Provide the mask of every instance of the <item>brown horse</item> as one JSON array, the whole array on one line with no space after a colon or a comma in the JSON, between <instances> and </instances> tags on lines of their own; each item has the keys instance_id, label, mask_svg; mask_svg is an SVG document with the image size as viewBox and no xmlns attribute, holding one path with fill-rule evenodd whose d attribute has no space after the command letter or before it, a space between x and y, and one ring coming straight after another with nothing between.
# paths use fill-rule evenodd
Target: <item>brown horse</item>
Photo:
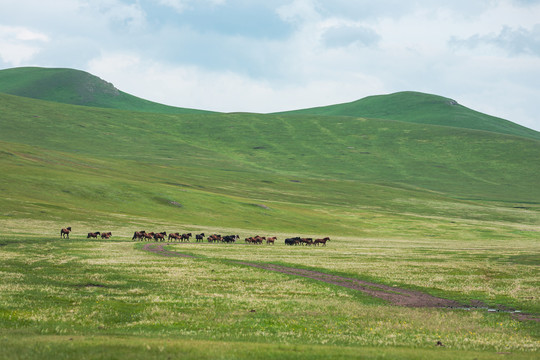
<instances>
[{"instance_id":1,"label":"brown horse","mask_svg":"<svg viewBox=\"0 0 540 360\"><path fill-rule=\"evenodd\" d=\"M317 239L312 243L318 246L319 244L323 244L323 246L326 246L326 242L331 240L330 239L329 237L328 237L326 237L322 239Z\"/></svg>"},{"instance_id":2,"label":"brown horse","mask_svg":"<svg viewBox=\"0 0 540 360\"><path fill-rule=\"evenodd\" d=\"M223 241L221 235L217 234L209 235L207 239L209 243L215 243Z\"/></svg>"},{"instance_id":3,"label":"brown horse","mask_svg":"<svg viewBox=\"0 0 540 360\"><path fill-rule=\"evenodd\" d=\"M143 230L144 231L135 231L133 236L132 239L133 240L137 239L138 240L142 240L144 238L144 234L147 233Z\"/></svg>"},{"instance_id":4,"label":"brown horse","mask_svg":"<svg viewBox=\"0 0 540 360\"><path fill-rule=\"evenodd\" d=\"M161 232L159 233L155 233L154 236L154 240L157 241L165 241L165 236L167 236L167 233L165 232Z\"/></svg>"},{"instance_id":5,"label":"brown horse","mask_svg":"<svg viewBox=\"0 0 540 360\"><path fill-rule=\"evenodd\" d=\"M69 234L71 231L71 227L66 227L68 228L62 228L60 232L61 238L64 238L65 237L69 239Z\"/></svg>"},{"instance_id":6,"label":"brown horse","mask_svg":"<svg viewBox=\"0 0 540 360\"><path fill-rule=\"evenodd\" d=\"M149 240L153 239L155 234L154 232L149 232L151 233L144 233L143 235L143 239L145 240Z\"/></svg>"},{"instance_id":7,"label":"brown horse","mask_svg":"<svg viewBox=\"0 0 540 360\"><path fill-rule=\"evenodd\" d=\"M90 238L94 238L98 239L97 238L100 234L99 230L98 232L90 233L88 233L87 238L87 239Z\"/></svg>"},{"instance_id":8,"label":"brown horse","mask_svg":"<svg viewBox=\"0 0 540 360\"><path fill-rule=\"evenodd\" d=\"M269 244L270 244L274 245L276 240L278 239L275 237L269 237L266 239L266 243Z\"/></svg>"},{"instance_id":9,"label":"brown horse","mask_svg":"<svg viewBox=\"0 0 540 360\"><path fill-rule=\"evenodd\" d=\"M101 238L104 239L109 239L112 235L112 233L110 232L103 232L105 233L101 233Z\"/></svg>"}]
</instances>

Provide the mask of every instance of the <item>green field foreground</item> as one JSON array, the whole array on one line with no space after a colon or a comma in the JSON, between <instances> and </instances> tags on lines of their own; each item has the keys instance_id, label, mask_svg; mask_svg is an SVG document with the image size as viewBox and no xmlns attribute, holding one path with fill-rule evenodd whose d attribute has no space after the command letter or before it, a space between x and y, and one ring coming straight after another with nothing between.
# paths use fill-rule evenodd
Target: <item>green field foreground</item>
<instances>
[{"instance_id":1,"label":"green field foreground","mask_svg":"<svg viewBox=\"0 0 540 360\"><path fill-rule=\"evenodd\" d=\"M540 133L469 109L448 98L411 92L371 97L350 103L277 114L217 113L170 107L136 98L91 75L69 69L19 68L0 72L0 359L296 359L360 358L365 359L537 359L540 346ZM238 262L289 266L420 291L464 304L462 309L398 307L354 290L314 280L243 265ZM134 230L238 235L242 238L255 235L279 237L276 245L187 243L166 245L168 250L194 257L168 257L143 250L143 243L130 241ZM294 236L332 238L326 247L285 246L283 239ZM87 232L112 231L111 240L86 240ZM72 226L70 239L60 239L60 228Z\"/></svg>"},{"instance_id":2,"label":"green field foreground","mask_svg":"<svg viewBox=\"0 0 540 360\"><path fill-rule=\"evenodd\" d=\"M128 236L111 240L88 240L81 236L61 240L56 236L1 236L0 243L0 357L8 359L45 358L277 358L470 358L536 358L540 346L538 321L519 320L509 313L478 310L411 308L393 306L355 291L311 280L238 265L235 261L277 263L417 289L442 297L454 299L466 304L475 298L491 306L502 305L538 316L538 255L540 251L537 241L523 239L509 243L505 241L403 240L340 237L331 240L326 247L287 247L280 240L275 246L263 245L190 243L172 244L167 249L197 256L193 258L165 257L142 251L142 243L130 241ZM439 340L445 347L436 346Z\"/></svg>"}]
</instances>

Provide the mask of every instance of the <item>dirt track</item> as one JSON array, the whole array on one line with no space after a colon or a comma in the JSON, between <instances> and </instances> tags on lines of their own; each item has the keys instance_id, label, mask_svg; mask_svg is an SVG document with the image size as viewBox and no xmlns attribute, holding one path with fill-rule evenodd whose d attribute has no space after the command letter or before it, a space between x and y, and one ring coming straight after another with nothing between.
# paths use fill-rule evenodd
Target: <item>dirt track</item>
<instances>
[{"instance_id":1,"label":"dirt track","mask_svg":"<svg viewBox=\"0 0 540 360\"><path fill-rule=\"evenodd\" d=\"M360 291L368 295L386 300L392 304L400 306L415 307L448 308L471 309L488 309L487 305L481 303L476 301L474 305L465 305L452 300L437 297L418 291L374 283L356 279L309 270L270 264L260 264L237 261L231 261L237 264L258 268L312 279ZM165 244L149 244L144 245L143 250L170 257L183 257L196 258L193 256L163 249ZM530 314L521 313L510 309L501 308L493 311L499 311L511 313L513 317L519 320L527 320L540 321L540 317Z\"/></svg>"}]
</instances>

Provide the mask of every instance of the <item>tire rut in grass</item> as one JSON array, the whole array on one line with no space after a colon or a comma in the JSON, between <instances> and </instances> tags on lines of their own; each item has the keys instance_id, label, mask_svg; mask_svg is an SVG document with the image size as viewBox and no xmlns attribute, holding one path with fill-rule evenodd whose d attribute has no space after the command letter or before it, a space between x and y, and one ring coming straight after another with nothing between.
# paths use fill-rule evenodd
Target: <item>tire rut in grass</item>
<instances>
[{"instance_id":1,"label":"tire rut in grass","mask_svg":"<svg viewBox=\"0 0 540 360\"><path fill-rule=\"evenodd\" d=\"M466 305L453 300L436 297L420 291L385 285L352 278L315 271L272 264L264 264L236 261L232 261L233 263L286 274L308 278L326 283L344 287L359 291L371 296L385 300L394 305L409 307L428 308L446 308L470 310L477 309L483 309L488 310L488 306L483 304ZM143 250L169 257L179 257L196 258L196 256L184 254L164 249L165 244L145 244ZM518 311L502 308L495 311L508 312L516 319L522 321L529 320L536 321L540 321L538 315L522 313Z\"/></svg>"}]
</instances>

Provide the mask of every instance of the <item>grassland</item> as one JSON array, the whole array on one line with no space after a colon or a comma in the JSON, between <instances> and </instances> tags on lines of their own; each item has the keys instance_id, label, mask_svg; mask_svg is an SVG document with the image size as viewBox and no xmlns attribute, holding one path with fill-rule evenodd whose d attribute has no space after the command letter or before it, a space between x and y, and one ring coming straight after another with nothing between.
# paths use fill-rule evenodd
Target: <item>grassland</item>
<instances>
[{"instance_id":1,"label":"grassland","mask_svg":"<svg viewBox=\"0 0 540 360\"><path fill-rule=\"evenodd\" d=\"M383 95L370 96L353 102L291 111L284 113L291 114L320 115L331 116L361 116L371 118L388 119L415 123L481 130L527 137L539 140L540 136L538 132L503 119L477 112L461 105L455 100L435 95L409 91Z\"/></svg>"},{"instance_id":2,"label":"grassland","mask_svg":"<svg viewBox=\"0 0 540 360\"><path fill-rule=\"evenodd\" d=\"M126 110L176 114L181 113L208 113L209 111L168 106L156 103L130 95L117 89L111 84L89 73L77 70L65 68L53 68L23 67L0 70L0 92L24 97L83 106L120 109Z\"/></svg>"},{"instance_id":3,"label":"grassland","mask_svg":"<svg viewBox=\"0 0 540 360\"><path fill-rule=\"evenodd\" d=\"M327 114L318 109L300 113L262 114L169 113L159 106L143 109L101 90L95 96L106 100L89 106L66 105L74 91L47 93L48 82L35 68L23 77L13 77L2 84L13 89L31 89L37 78L41 94L52 94L49 102L0 93L0 358L410 358L537 358L540 330L537 321L519 321L509 313L493 313L482 310L421 309L393 306L349 289L240 265L236 261L271 263L310 269L419 290L465 303L475 300L539 315L540 215L540 143L537 132L487 117L436 97L432 106L400 113L410 94L401 94L390 117L375 106L382 98L371 99L369 116L356 115L359 107L337 107ZM277 246L173 244L168 249L197 256L193 258L168 258L142 251L142 244L129 241L134 230L279 236ZM331 236L327 248L285 247L284 236ZM85 240L89 231L113 231L112 241ZM60 227L72 226L71 240L59 240ZM415 93L421 105L435 99ZM73 79L73 71L55 71L63 76Z\"/></svg>"},{"instance_id":4,"label":"grassland","mask_svg":"<svg viewBox=\"0 0 540 360\"><path fill-rule=\"evenodd\" d=\"M36 357L47 358L58 352L66 359L74 356L105 357L120 353L139 358L160 358L168 356L187 358L237 357L242 358L355 357L380 358L384 352L391 358L429 358L435 356L446 358L481 358L500 357L499 353L510 354L512 358L533 358L539 349L537 322L519 321L504 313L490 313L484 310L417 309L386 305L380 301L340 287L239 265L234 260L277 263L312 268L402 286L408 286L462 301L473 298L492 304L500 303L516 306L525 311L538 311L538 267L523 260L533 250L529 241L515 243L482 241L474 243L473 250L469 241L448 241L336 238L328 248L287 247L281 243L273 246L198 244L178 244L169 246L172 250L197 255L197 258L166 258L140 251L140 245L117 236L115 241L87 240L79 236L66 240L35 236L28 237L4 236L0 239L1 248L0 349L3 358L13 358L14 349L21 358ZM435 347L436 341L441 341L446 347Z\"/></svg>"}]
</instances>

